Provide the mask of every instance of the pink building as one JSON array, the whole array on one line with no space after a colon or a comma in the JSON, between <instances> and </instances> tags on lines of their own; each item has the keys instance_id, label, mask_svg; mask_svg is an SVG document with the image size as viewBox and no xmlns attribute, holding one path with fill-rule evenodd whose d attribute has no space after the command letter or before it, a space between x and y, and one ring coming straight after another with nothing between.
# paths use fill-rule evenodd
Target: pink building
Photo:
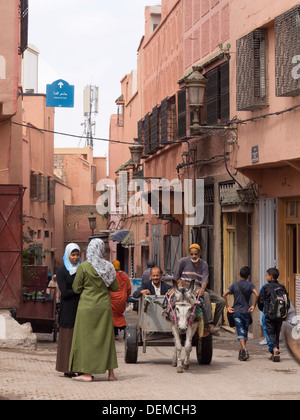
<instances>
[{"instance_id":1,"label":"pink building","mask_svg":"<svg viewBox=\"0 0 300 420\"><path fill-rule=\"evenodd\" d=\"M230 103L231 115L242 121L247 120L244 124L237 124L238 132L237 142L233 146L231 157L232 166L252 180L256 185L258 200L255 210L254 228L257 233L256 246L253 257L255 266L259 267L258 277L261 286L265 281L265 271L270 267L277 266L280 272L280 280L286 284L292 301L300 312L300 238L299 234L300 218L300 148L299 144L300 120L300 58L299 41L300 37L299 26L300 7L298 1L292 0L281 2L263 1L239 1L231 0L230 5L230 35L232 48L236 53L231 54L230 66L231 76L231 98Z\"/></svg>"},{"instance_id":2,"label":"pink building","mask_svg":"<svg viewBox=\"0 0 300 420\"><path fill-rule=\"evenodd\" d=\"M53 173L53 162L54 134L43 130L53 131L54 127L54 108L46 108L46 96L43 94L22 94L23 118L23 123L28 127L23 127L23 145L22 152L23 160L22 179L21 183L25 189L23 200L23 211L24 225L23 230L25 234L29 228L36 232L34 240L29 246L34 247L43 255L46 250L45 259L39 258L34 262L38 265L47 265L50 273L54 274L56 243L60 241L55 229L54 206L56 202L56 183Z\"/></svg>"},{"instance_id":3,"label":"pink building","mask_svg":"<svg viewBox=\"0 0 300 420\"><path fill-rule=\"evenodd\" d=\"M60 218L57 220L64 220L61 229L57 229L61 238L61 248L57 258L57 265L62 264L62 259L64 252L64 247L71 242L75 242L80 246L82 255L82 260L84 260L87 245L92 232L89 225L89 218L92 212L96 219L96 228L93 234L99 234L99 232L107 230L108 220L97 213L95 206L100 193L97 189L97 184L99 180L106 178L106 157L93 157L93 148L89 146L82 148L54 148L54 173L56 178L58 191L61 195L61 199L57 203L59 206Z\"/></svg>"},{"instance_id":4,"label":"pink building","mask_svg":"<svg viewBox=\"0 0 300 420\"><path fill-rule=\"evenodd\" d=\"M21 56L19 52L23 51L26 46L26 39L21 40L20 31L19 8L20 4L20 0L15 0L8 2L0 1L0 37L1 41L0 60L0 119L1 123L0 128L1 149L0 164L0 184L22 184L22 128L14 123L22 123L21 99L17 96L21 91L20 79L21 69ZM23 28L27 27L25 19L21 24Z\"/></svg>"},{"instance_id":5,"label":"pink building","mask_svg":"<svg viewBox=\"0 0 300 420\"><path fill-rule=\"evenodd\" d=\"M300 224L299 157L299 124L300 63L298 43L299 39L299 3L295 0L274 3L270 1L205 0L163 1L161 7L147 7L145 11L145 33L138 47L136 113L133 117L124 114L122 133L127 130L127 141L137 137L144 148L140 177L145 183L144 198L148 198L148 204L139 215L126 214L119 217L117 228L131 233L117 245L122 256L121 246L126 247L124 263L130 275L140 277L145 267L146 258L151 257L167 273L171 273L177 260L187 253L189 243L196 242L202 247L204 259L208 262L210 270L210 287L220 294L233 282L237 280L240 267L247 264L252 270L252 278L258 290L265 282L265 271L270 267L277 266L289 291L292 302L299 308L300 296L299 228ZM149 201L150 178L163 178L170 180L178 178L183 185L184 180L204 179L204 221L190 225L187 221L187 214L174 212L175 192L170 191L170 213L164 215L162 193L158 192L159 212L154 211L157 203ZM189 108L186 80L196 67L208 81L204 101L199 113L200 131L195 133L191 127L194 117ZM124 83L125 78L122 82L122 106L125 111L129 102ZM254 318L253 330L256 335L260 334L260 317L257 311ZM132 165L125 157L120 170L127 170L132 180ZM123 151L128 147L124 144L118 148ZM110 170L110 177L115 178Z\"/></svg>"},{"instance_id":6,"label":"pink building","mask_svg":"<svg viewBox=\"0 0 300 420\"><path fill-rule=\"evenodd\" d=\"M179 178L182 183L187 179L205 178L205 225L190 226L186 224L186 214L174 214L174 192L170 195L171 211L167 216L161 212L153 216L153 207L149 206L146 213L140 217L125 219L119 228L128 229L132 232L133 241L130 252L130 260L127 265L133 276L140 276L145 268L146 258L151 257L170 275L178 258L186 254L191 241L200 243L211 268L211 286L220 292L223 286L222 272L223 262L220 251L222 231L220 221L219 184L230 181L224 162L224 144L223 139L210 133L196 136L190 131L190 121L184 77L191 73L193 64L201 67L204 75L209 78L209 88L201 116L201 125L223 125L229 118L229 111L228 47L225 47L229 41L229 1L210 2L196 0L192 1L162 1L162 6L146 7L145 14L145 33L138 48L137 79L137 90L138 112L134 115L137 121L137 136L144 145L143 166L143 174L149 191L150 182L147 178L165 178L170 181ZM136 122L125 117L123 123L125 128L129 123L132 132L136 133ZM123 96L125 109L127 104L126 96ZM219 80L223 80L220 92ZM162 204L160 195L160 208Z\"/></svg>"}]
</instances>

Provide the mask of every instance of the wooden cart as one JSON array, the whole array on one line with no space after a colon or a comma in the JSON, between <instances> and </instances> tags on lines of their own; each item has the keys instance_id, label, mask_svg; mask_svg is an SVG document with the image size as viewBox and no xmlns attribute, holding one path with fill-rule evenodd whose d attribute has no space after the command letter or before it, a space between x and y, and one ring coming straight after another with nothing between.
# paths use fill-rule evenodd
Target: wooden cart
<instances>
[{"instance_id":1,"label":"wooden cart","mask_svg":"<svg viewBox=\"0 0 300 420\"><path fill-rule=\"evenodd\" d=\"M56 306L55 288L47 288L50 289L54 289L54 293L46 294L46 292L36 287L36 290L30 293L24 293L20 308L17 309L16 320L21 324L28 322L30 322L34 333L44 333L53 334L53 341L56 342L57 338L58 326ZM53 295L52 299L49 298Z\"/></svg>"},{"instance_id":2,"label":"wooden cart","mask_svg":"<svg viewBox=\"0 0 300 420\"><path fill-rule=\"evenodd\" d=\"M136 363L138 356L138 348L139 346L143 347L143 353L146 353L147 346L174 346L173 336L170 323L163 317L161 305L164 300L164 296L143 296L139 298L137 325L131 324L126 326L125 347L125 363ZM202 338L196 333L193 339L193 344L196 348L197 359L199 364L211 364L213 349L212 336L210 335Z\"/></svg>"},{"instance_id":3,"label":"wooden cart","mask_svg":"<svg viewBox=\"0 0 300 420\"><path fill-rule=\"evenodd\" d=\"M16 320L21 324L28 322L30 322L34 333L44 333L53 334L53 341L56 342L58 329L58 317L56 305L56 289L51 287L47 287L47 272L48 270L46 266L33 266L28 268L28 274L24 276L24 280L23 295L21 300L20 307L16 312ZM32 275L32 271L35 271L34 275Z\"/></svg>"}]
</instances>

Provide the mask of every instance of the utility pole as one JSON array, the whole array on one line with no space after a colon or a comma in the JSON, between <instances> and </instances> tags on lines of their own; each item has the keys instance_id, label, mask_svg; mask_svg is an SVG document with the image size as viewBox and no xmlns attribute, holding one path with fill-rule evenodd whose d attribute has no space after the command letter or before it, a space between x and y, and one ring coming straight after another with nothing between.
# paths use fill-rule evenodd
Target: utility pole
<instances>
[{"instance_id":1,"label":"utility pole","mask_svg":"<svg viewBox=\"0 0 300 420\"><path fill-rule=\"evenodd\" d=\"M93 147L93 136L95 133L95 128L96 124L93 119L98 113L98 97L99 89L97 86L87 85L84 90L84 113L85 121L84 123L85 129L86 145Z\"/></svg>"}]
</instances>

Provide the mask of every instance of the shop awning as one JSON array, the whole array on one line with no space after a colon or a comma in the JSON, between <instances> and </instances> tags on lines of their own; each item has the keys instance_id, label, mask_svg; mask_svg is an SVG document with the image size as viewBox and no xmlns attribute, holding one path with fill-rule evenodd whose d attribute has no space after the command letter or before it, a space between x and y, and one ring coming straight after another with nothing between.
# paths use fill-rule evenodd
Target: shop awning
<instances>
[{"instance_id":1,"label":"shop awning","mask_svg":"<svg viewBox=\"0 0 300 420\"><path fill-rule=\"evenodd\" d=\"M150 247L149 246L149 241L145 240L143 241L141 241L136 244L138 246Z\"/></svg>"},{"instance_id":2,"label":"shop awning","mask_svg":"<svg viewBox=\"0 0 300 420\"><path fill-rule=\"evenodd\" d=\"M124 247L128 248L134 246L134 236L132 231L129 231L129 232L122 241L121 244Z\"/></svg>"},{"instance_id":3,"label":"shop awning","mask_svg":"<svg viewBox=\"0 0 300 420\"><path fill-rule=\"evenodd\" d=\"M111 240L115 242L122 242L127 235L128 235L130 231L128 230L120 230L115 232L110 235L110 240Z\"/></svg>"}]
</instances>

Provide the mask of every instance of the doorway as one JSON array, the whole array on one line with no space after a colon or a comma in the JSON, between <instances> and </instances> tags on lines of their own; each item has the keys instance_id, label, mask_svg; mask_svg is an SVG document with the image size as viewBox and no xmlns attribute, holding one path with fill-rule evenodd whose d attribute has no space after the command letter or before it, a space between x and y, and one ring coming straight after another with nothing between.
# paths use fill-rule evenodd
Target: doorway
<instances>
[{"instance_id":1,"label":"doorway","mask_svg":"<svg viewBox=\"0 0 300 420\"><path fill-rule=\"evenodd\" d=\"M287 287L290 299L295 306L296 286L296 277L300 271L300 260L299 256L300 248L299 244L300 238L300 224L286 224L287 244Z\"/></svg>"},{"instance_id":2,"label":"doorway","mask_svg":"<svg viewBox=\"0 0 300 420\"><path fill-rule=\"evenodd\" d=\"M285 285L289 294L289 297L294 306L296 302L296 280L300 273L300 200L299 196L294 198L289 198L284 200L280 200L280 209L279 218L280 234L278 243L278 247L280 259L279 269L280 273L279 281Z\"/></svg>"}]
</instances>

